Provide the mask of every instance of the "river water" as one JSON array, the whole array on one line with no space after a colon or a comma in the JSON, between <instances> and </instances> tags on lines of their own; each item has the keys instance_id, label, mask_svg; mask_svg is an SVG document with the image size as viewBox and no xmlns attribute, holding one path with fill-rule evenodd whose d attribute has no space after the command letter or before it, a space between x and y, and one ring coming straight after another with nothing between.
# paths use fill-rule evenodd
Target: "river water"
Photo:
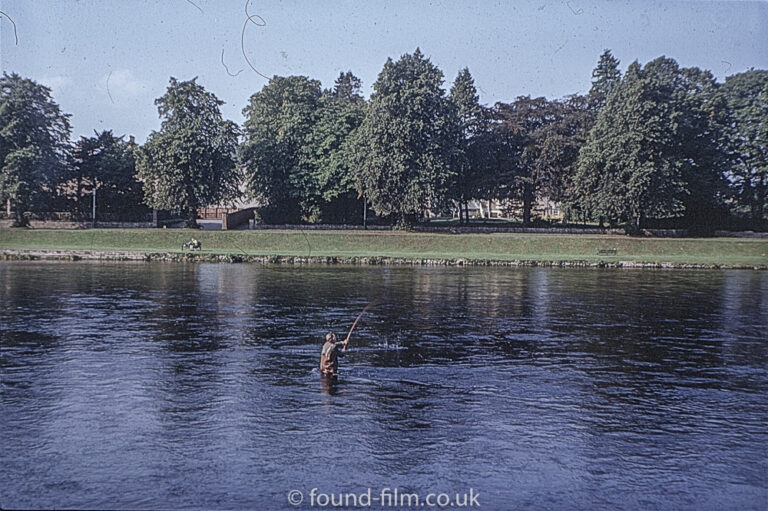
<instances>
[{"instance_id":1,"label":"river water","mask_svg":"<svg viewBox=\"0 0 768 511\"><path fill-rule=\"evenodd\" d=\"M214 264L1 262L0 269L0 508L308 509L332 506L334 494L372 495L371 508L395 509L392 493L472 495L480 509L766 509L768 477L768 272L544 269L221 265ZM375 300L355 331L337 383L322 380L316 369L324 333L333 329L341 338L362 309Z\"/></svg>"}]
</instances>

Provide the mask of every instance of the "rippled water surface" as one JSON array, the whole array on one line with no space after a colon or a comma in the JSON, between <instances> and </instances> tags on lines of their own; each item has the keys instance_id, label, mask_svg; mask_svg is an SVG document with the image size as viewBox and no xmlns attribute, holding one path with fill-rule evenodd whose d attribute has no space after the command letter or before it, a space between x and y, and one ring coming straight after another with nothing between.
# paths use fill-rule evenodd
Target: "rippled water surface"
<instances>
[{"instance_id":1,"label":"rippled water surface","mask_svg":"<svg viewBox=\"0 0 768 511\"><path fill-rule=\"evenodd\" d=\"M285 495L295 488L306 498L298 509L310 509L309 492L379 492L386 487L422 494L476 492L481 509L766 509L768 423L768 273L743 271L663 271L375 267L267 267L256 265L2 262L0 266L0 508L146 508L291 509ZM331 328L341 335L367 303L381 301L361 318L337 383L324 382L316 371L323 334Z\"/></svg>"}]
</instances>

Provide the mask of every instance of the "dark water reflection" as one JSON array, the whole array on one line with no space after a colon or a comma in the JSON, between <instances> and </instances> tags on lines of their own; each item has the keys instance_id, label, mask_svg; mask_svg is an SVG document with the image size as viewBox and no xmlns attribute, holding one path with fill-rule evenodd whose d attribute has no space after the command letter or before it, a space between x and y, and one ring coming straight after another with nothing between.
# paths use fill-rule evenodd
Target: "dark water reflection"
<instances>
[{"instance_id":1,"label":"dark water reflection","mask_svg":"<svg viewBox=\"0 0 768 511\"><path fill-rule=\"evenodd\" d=\"M768 418L768 272L718 272L521 269L464 269L309 267L295 269L240 265L0 263L0 507L291 509L285 497L289 490L356 493L388 487L425 494L477 491L482 509L766 509ZM315 371L322 335L330 328L341 334L368 302L382 300L363 319L337 383L323 381Z\"/></svg>"}]
</instances>

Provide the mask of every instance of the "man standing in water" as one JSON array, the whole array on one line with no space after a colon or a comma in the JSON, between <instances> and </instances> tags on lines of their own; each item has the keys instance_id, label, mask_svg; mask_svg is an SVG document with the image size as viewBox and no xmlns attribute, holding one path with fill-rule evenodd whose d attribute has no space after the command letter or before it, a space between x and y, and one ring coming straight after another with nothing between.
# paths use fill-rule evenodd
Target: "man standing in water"
<instances>
[{"instance_id":1,"label":"man standing in water","mask_svg":"<svg viewBox=\"0 0 768 511\"><path fill-rule=\"evenodd\" d=\"M323 375L335 376L338 372L338 358L343 357L346 350L349 339L349 336L343 341L338 341L334 333L330 332L325 335L326 341L322 348L320 366L320 370Z\"/></svg>"}]
</instances>

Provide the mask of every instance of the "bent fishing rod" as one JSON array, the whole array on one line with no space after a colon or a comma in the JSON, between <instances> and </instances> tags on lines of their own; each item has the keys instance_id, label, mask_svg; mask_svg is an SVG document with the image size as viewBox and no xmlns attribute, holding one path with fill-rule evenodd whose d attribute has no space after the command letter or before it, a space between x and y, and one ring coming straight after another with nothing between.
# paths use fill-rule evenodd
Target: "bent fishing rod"
<instances>
[{"instance_id":1,"label":"bent fishing rod","mask_svg":"<svg viewBox=\"0 0 768 511\"><path fill-rule=\"evenodd\" d=\"M366 306L363 310L357 317L353 323L348 333L344 342L348 342L353 331L357 325L359 321L365 312L370 308L381 302L378 300L374 300Z\"/></svg>"}]
</instances>

